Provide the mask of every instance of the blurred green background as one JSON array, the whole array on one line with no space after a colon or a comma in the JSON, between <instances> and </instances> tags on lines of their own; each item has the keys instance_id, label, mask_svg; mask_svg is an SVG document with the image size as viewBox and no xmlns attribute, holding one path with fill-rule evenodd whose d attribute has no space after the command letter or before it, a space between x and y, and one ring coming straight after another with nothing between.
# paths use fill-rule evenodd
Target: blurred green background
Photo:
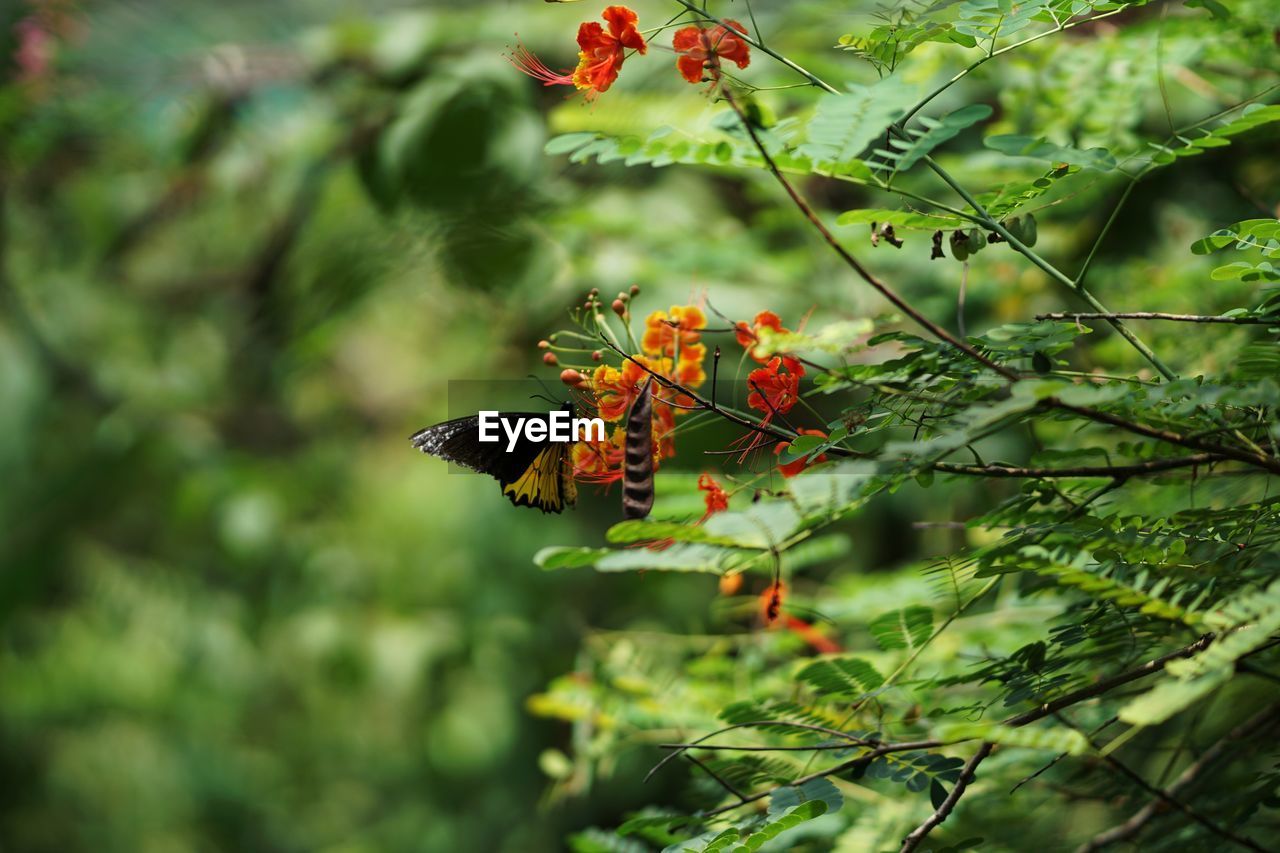
<instances>
[{"instance_id":1,"label":"blurred green background","mask_svg":"<svg viewBox=\"0 0 1280 853\"><path fill-rule=\"evenodd\" d=\"M793 320L817 303L832 317L858 317L883 310L832 264L765 183L710 171L572 167L541 152L551 132L584 129L647 132L660 123L706 124L714 111L699 89L679 82L669 55L629 67L618 88L592 106L519 76L501 57L517 35L556 67L573 64L576 24L600 12L586 3L126 2L4 2L0 21L0 513L0 849L20 851L344 850L555 850L571 828L614 823L626 809L664 797L623 772L554 802L545 796L569 730L528 714L526 699L572 667L588 626L707 630L714 578L540 573L530 559L541 545L598 542L617 495L557 518L513 509L487 478L448 475L445 464L412 454L406 436L446 415L449 380L517 379L539 366L535 345L592 286L607 293L640 283L646 312L708 292L719 309L746 318L767 307ZM1124 86L1132 114L1066 113L1045 102L1056 47L1045 45L956 97L1001 97L1011 129L1075 123L1078 144L1125 144L1162 119L1150 69L1100 68L1101 85ZM1186 200L1150 209L1138 197L1113 244L1150 232L1171 253L1218 224L1256 214L1246 191L1198 190L1197 171L1224 168L1208 156L1139 190ZM946 487L878 508L847 571L890 566L935 547L909 520L964 518L968 498ZM1065 307L1043 279L993 251L976 266L968 309L971 326ZM1184 279L1147 279L1134 260L1104 256L1093 282L1120 307L1209 312L1236 304L1231 284L1207 298ZM762 28L818 71L838 79L872 79L867 68L828 48L841 32L820 3L759 10ZM930 264L921 237L913 252L873 257L933 317L952 318L956 265ZM1079 195L1043 237L1066 260L1085 252L1109 197L1101 185ZM1176 88L1172 109L1192 121L1248 93L1247 74L1235 90ZM1274 162L1232 151L1238 188L1274 181ZM954 66L951 53L921 49L923 78ZM853 188L818 198L839 210L868 200ZM647 27L672 14L668 4L634 3ZM1142 280L1143 301L1124 299L1126 281Z\"/></svg>"}]
</instances>

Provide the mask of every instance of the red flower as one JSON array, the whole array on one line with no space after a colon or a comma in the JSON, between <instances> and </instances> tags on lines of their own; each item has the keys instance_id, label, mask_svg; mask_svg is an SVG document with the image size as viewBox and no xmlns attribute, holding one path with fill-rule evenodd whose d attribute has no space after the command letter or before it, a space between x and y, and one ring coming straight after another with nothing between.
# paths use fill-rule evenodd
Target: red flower
<instances>
[{"instance_id":1,"label":"red flower","mask_svg":"<svg viewBox=\"0 0 1280 853\"><path fill-rule=\"evenodd\" d=\"M791 330L784 328L778 315L770 311L763 311L758 313L750 325L744 322L739 322L735 325L736 337L739 344L748 350L750 357L761 363L766 363L768 356L755 350L755 344L759 342L761 329L768 328L774 333L787 333Z\"/></svg>"},{"instance_id":2,"label":"red flower","mask_svg":"<svg viewBox=\"0 0 1280 853\"><path fill-rule=\"evenodd\" d=\"M763 623L767 626L773 626L778 620L782 612L783 600L789 590L782 581L778 581L766 587L761 593L758 600L760 608L760 615Z\"/></svg>"},{"instance_id":3,"label":"red flower","mask_svg":"<svg viewBox=\"0 0 1280 853\"><path fill-rule=\"evenodd\" d=\"M834 654L842 651L842 647L835 641L827 637L811 624L788 614L785 618L785 627L801 638L819 653L828 654Z\"/></svg>"},{"instance_id":4,"label":"red flower","mask_svg":"<svg viewBox=\"0 0 1280 853\"><path fill-rule=\"evenodd\" d=\"M642 54L646 53L647 45L636 28L638 18L635 12L625 6L610 6L605 9L602 16L608 25L608 32L597 22L585 22L580 25L577 40L580 48L579 63L573 75L573 84L579 89L597 93L607 91L616 79L625 57L625 48L631 48Z\"/></svg>"},{"instance_id":5,"label":"red flower","mask_svg":"<svg viewBox=\"0 0 1280 853\"><path fill-rule=\"evenodd\" d=\"M706 511L699 524L714 514L728 509L728 497L719 484L709 474L700 474L697 484L700 491L706 492L705 499Z\"/></svg>"},{"instance_id":6,"label":"red flower","mask_svg":"<svg viewBox=\"0 0 1280 853\"><path fill-rule=\"evenodd\" d=\"M792 615L783 613L783 603L790 590L785 583L778 581L765 588L759 598L761 618L766 627L773 628L781 627L793 632L819 653L837 653L843 650L841 646L809 623Z\"/></svg>"},{"instance_id":7,"label":"red flower","mask_svg":"<svg viewBox=\"0 0 1280 853\"><path fill-rule=\"evenodd\" d=\"M778 469L786 479L794 477L812 465L818 464L827 460L826 454L820 454L816 459L800 458L788 463L778 464ZM801 435L810 435L826 438L827 434L819 430L801 428L797 431ZM777 444L775 448L775 456L779 455L792 443L784 441Z\"/></svg>"},{"instance_id":8,"label":"red flower","mask_svg":"<svg viewBox=\"0 0 1280 853\"><path fill-rule=\"evenodd\" d=\"M783 358L773 357L766 366L752 371L748 376L748 385L751 390L747 402L750 407L766 414L762 422L767 423L774 414L784 414L790 410L798 400L798 389L801 372L790 370L783 370Z\"/></svg>"},{"instance_id":9,"label":"red flower","mask_svg":"<svg viewBox=\"0 0 1280 853\"><path fill-rule=\"evenodd\" d=\"M545 86L558 85L572 85L593 97L608 90L616 78L630 48L644 55L648 47L636 27L638 18L635 12L624 6L609 6L601 13L608 30L598 22L582 22L578 30L579 62L572 72L554 72L524 47L518 46L510 60L520 71L542 81Z\"/></svg>"},{"instance_id":10,"label":"red flower","mask_svg":"<svg viewBox=\"0 0 1280 853\"><path fill-rule=\"evenodd\" d=\"M750 61L748 44L725 26L719 25L707 30L697 26L689 26L676 31L673 38L673 49L680 55L677 62L678 70L688 82L696 84L702 82L704 70L709 71L712 79L718 79L721 60L733 61L740 69L748 67ZM740 33L747 34L746 28L738 22L726 19L725 23Z\"/></svg>"}]
</instances>

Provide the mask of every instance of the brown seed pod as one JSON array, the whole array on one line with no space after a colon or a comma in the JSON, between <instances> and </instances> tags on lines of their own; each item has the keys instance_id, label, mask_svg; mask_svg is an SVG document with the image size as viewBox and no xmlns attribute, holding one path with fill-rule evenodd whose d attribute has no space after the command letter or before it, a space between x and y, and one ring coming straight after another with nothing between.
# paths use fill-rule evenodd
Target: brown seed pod
<instances>
[{"instance_id":1,"label":"brown seed pod","mask_svg":"<svg viewBox=\"0 0 1280 853\"><path fill-rule=\"evenodd\" d=\"M651 384L653 380L651 376L642 387L638 397L631 407L626 426L625 447L623 471L623 516L628 519L641 519L649 514L655 498Z\"/></svg>"}]
</instances>

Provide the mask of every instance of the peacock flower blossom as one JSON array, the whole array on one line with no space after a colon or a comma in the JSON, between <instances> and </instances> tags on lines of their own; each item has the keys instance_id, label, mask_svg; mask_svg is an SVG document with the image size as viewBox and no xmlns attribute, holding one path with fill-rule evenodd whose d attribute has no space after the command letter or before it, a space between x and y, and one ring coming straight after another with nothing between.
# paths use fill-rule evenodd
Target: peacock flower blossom
<instances>
[{"instance_id":1,"label":"peacock flower blossom","mask_svg":"<svg viewBox=\"0 0 1280 853\"><path fill-rule=\"evenodd\" d=\"M707 474L703 473L698 478L697 485L698 489L706 493L704 497L706 511L699 523L714 514L728 509L728 496L716 480Z\"/></svg>"},{"instance_id":2,"label":"peacock flower blossom","mask_svg":"<svg viewBox=\"0 0 1280 853\"><path fill-rule=\"evenodd\" d=\"M788 463L779 464L778 469L785 479L793 477L812 466L828 460L826 454L819 454L816 459L800 458ZM798 430L798 434L815 436L826 438L827 434L819 430L802 428ZM790 446L790 442L783 441L778 443L775 447L775 456L779 455Z\"/></svg>"},{"instance_id":3,"label":"peacock flower blossom","mask_svg":"<svg viewBox=\"0 0 1280 853\"><path fill-rule=\"evenodd\" d=\"M571 451L574 479L583 482L607 484L620 480L623 475L622 463L624 459L625 431L620 427L614 429L612 435L604 439L580 442L574 445Z\"/></svg>"},{"instance_id":4,"label":"peacock flower blossom","mask_svg":"<svg viewBox=\"0 0 1280 853\"><path fill-rule=\"evenodd\" d=\"M765 626L772 627L776 625L782 613L783 602L789 590L786 584L779 580L768 585L761 593L758 599L761 620Z\"/></svg>"},{"instance_id":5,"label":"peacock flower blossom","mask_svg":"<svg viewBox=\"0 0 1280 853\"><path fill-rule=\"evenodd\" d=\"M765 310L758 313L751 324L744 322L735 323L735 334L737 342L748 351L751 358L762 364L768 361L769 356L758 349L756 345L760 340L762 330L767 329L776 334L784 334L790 331L782 326L781 320L775 312Z\"/></svg>"},{"instance_id":6,"label":"peacock flower blossom","mask_svg":"<svg viewBox=\"0 0 1280 853\"><path fill-rule=\"evenodd\" d=\"M683 78L694 85L704 81L704 71L709 72L713 81L719 79L721 62L726 60L733 62L741 69L745 69L750 63L748 43L724 25L717 25L711 28L689 26L676 31L673 37L673 48L678 55L677 66ZM747 29L737 21L726 19L725 24L742 34L748 34Z\"/></svg>"},{"instance_id":7,"label":"peacock flower blossom","mask_svg":"<svg viewBox=\"0 0 1280 853\"><path fill-rule=\"evenodd\" d=\"M608 90L617 78L628 48L644 55L647 51L647 44L637 29L638 17L634 11L624 6L617 5L607 7L602 14L608 28L597 22L584 22L580 24L577 36L579 51L578 66L572 71L555 72L521 45L517 47L510 60L520 71L543 82L544 86L569 85L586 92L589 99Z\"/></svg>"},{"instance_id":8,"label":"peacock flower blossom","mask_svg":"<svg viewBox=\"0 0 1280 853\"><path fill-rule=\"evenodd\" d=\"M784 601L789 593L789 588L781 581L776 581L764 589L759 597L760 617L765 626L769 628L785 628L798 636L818 653L829 654L839 653L843 650L839 643L830 638L809 622L784 612Z\"/></svg>"},{"instance_id":9,"label":"peacock flower blossom","mask_svg":"<svg viewBox=\"0 0 1280 853\"><path fill-rule=\"evenodd\" d=\"M677 351L698 343L700 339L700 331L706 327L706 318L701 308L695 305L671 306L670 312L654 311L646 318L644 331L641 342L641 348L646 354L671 358L677 358ZM705 357L705 347L701 352Z\"/></svg>"},{"instance_id":10,"label":"peacock flower blossom","mask_svg":"<svg viewBox=\"0 0 1280 853\"><path fill-rule=\"evenodd\" d=\"M666 359L649 359L641 354L625 361L620 369L604 364L598 365L591 378L591 388L594 393L599 417L607 421L617 421L624 417L632 404L638 397L645 380L649 375L645 367L663 374L669 370L670 361Z\"/></svg>"},{"instance_id":11,"label":"peacock flower blossom","mask_svg":"<svg viewBox=\"0 0 1280 853\"><path fill-rule=\"evenodd\" d=\"M674 411L672 407L660 401L655 401L653 412L653 435L655 447L655 461L675 457L675 424Z\"/></svg>"},{"instance_id":12,"label":"peacock flower blossom","mask_svg":"<svg viewBox=\"0 0 1280 853\"><path fill-rule=\"evenodd\" d=\"M789 411L799 399L799 380L801 374L784 368L783 359L779 357L773 357L766 366L752 371L748 376L748 385L751 390L747 400L748 406L764 413L763 423L768 423L774 414L784 414Z\"/></svg>"}]
</instances>

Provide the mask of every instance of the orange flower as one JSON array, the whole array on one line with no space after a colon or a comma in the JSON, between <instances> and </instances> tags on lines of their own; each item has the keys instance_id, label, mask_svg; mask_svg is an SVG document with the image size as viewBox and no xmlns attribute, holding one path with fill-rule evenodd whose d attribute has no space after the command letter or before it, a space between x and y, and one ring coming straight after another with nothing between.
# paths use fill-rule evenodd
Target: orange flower
<instances>
[{"instance_id":1,"label":"orange flower","mask_svg":"<svg viewBox=\"0 0 1280 853\"><path fill-rule=\"evenodd\" d=\"M625 361L620 369L602 364L595 369L591 381L591 387L595 394L598 416L607 421L616 421L625 416L631 405L639 395L640 390L649 374L637 361L660 373L669 369L670 362L666 359L651 360L641 354Z\"/></svg>"},{"instance_id":2,"label":"orange flower","mask_svg":"<svg viewBox=\"0 0 1280 853\"><path fill-rule=\"evenodd\" d=\"M699 523L714 514L728 509L728 496L717 482L709 474L700 474L697 484L700 491L706 492L705 499L706 511Z\"/></svg>"},{"instance_id":3,"label":"orange flower","mask_svg":"<svg viewBox=\"0 0 1280 853\"><path fill-rule=\"evenodd\" d=\"M809 623L792 615L783 613L783 602L790 590L785 583L780 581L768 585L759 598L761 619L767 628L784 628L793 632L819 653L837 653L843 650L840 645Z\"/></svg>"},{"instance_id":4,"label":"orange flower","mask_svg":"<svg viewBox=\"0 0 1280 853\"><path fill-rule=\"evenodd\" d=\"M509 59L520 71L543 82L544 86L571 85L586 92L589 98L607 91L616 79L629 48L645 55L648 47L636 27L638 18L635 12L624 6L609 6L601 15L608 25L607 30L599 22L583 22L578 29L579 63L572 72L555 72L522 46L518 46Z\"/></svg>"},{"instance_id":5,"label":"orange flower","mask_svg":"<svg viewBox=\"0 0 1280 853\"><path fill-rule=\"evenodd\" d=\"M622 478L622 464L624 457L625 433L621 427L614 429L613 435L601 441L586 441L575 444L571 451L574 480L608 484Z\"/></svg>"},{"instance_id":6,"label":"orange flower","mask_svg":"<svg viewBox=\"0 0 1280 853\"><path fill-rule=\"evenodd\" d=\"M778 469L786 479L795 476L812 465L818 464L827 460L826 454L819 454L818 458L810 460L806 458L797 459L791 462L778 465ZM826 438L827 434L819 430L801 428L797 431L801 435L810 435ZM791 442L784 441L777 444L775 448L775 456L780 455L785 449L789 447Z\"/></svg>"},{"instance_id":7,"label":"orange flower","mask_svg":"<svg viewBox=\"0 0 1280 853\"><path fill-rule=\"evenodd\" d=\"M675 426L674 411L671 406L667 405L660 401L656 401L653 410L653 435L655 447L655 460L675 457L674 436Z\"/></svg>"},{"instance_id":8,"label":"orange flower","mask_svg":"<svg viewBox=\"0 0 1280 853\"><path fill-rule=\"evenodd\" d=\"M677 341L683 358L683 348L697 343L700 339L699 330L706 328L706 318L702 310L696 305L672 306L670 312L654 311L646 319L646 326L641 343L642 349L646 354L676 357ZM705 356L705 347L701 351Z\"/></svg>"},{"instance_id":9,"label":"orange flower","mask_svg":"<svg viewBox=\"0 0 1280 853\"><path fill-rule=\"evenodd\" d=\"M759 596L759 602L761 619L766 626L773 626L778 620L782 612L783 600L788 591L787 586L780 580L766 587Z\"/></svg>"},{"instance_id":10,"label":"orange flower","mask_svg":"<svg viewBox=\"0 0 1280 853\"><path fill-rule=\"evenodd\" d=\"M759 342L761 329L768 328L774 333L790 333L788 329L784 328L778 315L770 311L763 311L758 313L750 325L744 322L739 322L735 325L736 337L739 344L748 350L750 357L763 364L768 360L768 356L755 348L755 344Z\"/></svg>"},{"instance_id":11,"label":"orange flower","mask_svg":"<svg viewBox=\"0 0 1280 853\"><path fill-rule=\"evenodd\" d=\"M843 650L839 643L833 640L809 623L793 616L787 615L785 619L785 627L797 635L812 647L816 652L826 654L835 654Z\"/></svg>"},{"instance_id":12,"label":"orange flower","mask_svg":"<svg viewBox=\"0 0 1280 853\"><path fill-rule=\"evenodd\" d=\"M719 79L721 60L733 61L741 69L746 68L750 61L748 44L725 26L718 25L709 29L696 26L689 26L676 31L673 37L673 49L680 55L677 61L678 70L688 82L695 84L702 82L704 70L709 71L712 79ZM726 19L725 23L741 34L747 34L747 29L737 21Z\"/></svg>"},{"instance_id":13,"label":"orange flower","mask_svg":"<svg viewBox=\"0 0 1280 853\"><path fill-rule=\"evenodd\" d=\"M766 414L762 422L767 423L774 414L784 414L790 410L798 400L800 371L783 370L783 358L773 357L766 366L752 371L748 377L748 385L751 390L747 402L750 407Z\"/></svg>"}]
</instances>

